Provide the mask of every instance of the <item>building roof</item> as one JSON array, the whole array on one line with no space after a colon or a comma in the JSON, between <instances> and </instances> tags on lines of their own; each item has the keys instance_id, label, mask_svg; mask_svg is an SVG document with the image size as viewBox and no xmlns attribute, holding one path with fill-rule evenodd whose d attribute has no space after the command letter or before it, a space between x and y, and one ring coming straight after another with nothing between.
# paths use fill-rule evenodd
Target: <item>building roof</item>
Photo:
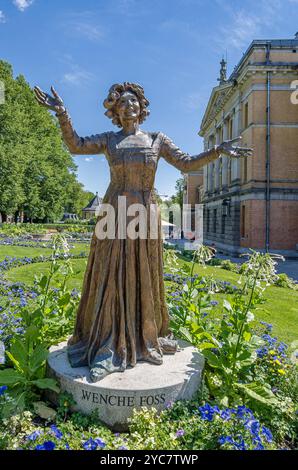
<instances>
[{"instance_id":1,"label":"building roof","mask_svg":"<svg viewBox=\"0 0 298 470\"><path fill-rule=\"evenodd\" d=\"M98 192L97 191L96 195L83 210L84 211L96 211L96 210L101 203L102 203L102 199L98 196Z\"/></svg>"},{"instance_id":2,"label":"building roof","mask_svg":"<svg viewBox=\"0 0 298 470\"><path fill-rule=\"evenodd\" d=\"M271 39L253 40L250 44L246 51L244 52L242 57L239 62L235 67L233 71L228 80L229 81L234 79L248 55L249 55L252 49L261 47L265 47L270 46L270 48L285 49L298 49L298 36L296 32L296 37L293 39Z\"/></svg>"},{"instance_id":3,"label":"building roof","mask_svg":"<svg viewBox=\"0 0 298 470\"><path fill-rule=\"evenodd\" d=\"M225 82L218 85L213 88L203 117L201 122L200 131L197 133L201 136L205 135L203 130L211 120L212 116L210 116L211 111L214 106L216 107L228 99L234 88L237 83L237 79L241 73L243 65L253 49L261 48L280 49L288 49L297 50L297 58L298 56L298 34L297 32L294 39L271 39L253 40L247 49L229 77ZM255 64L256 65L272 65L272 62L266 61L267 62ZM298 67L298 59L297 62L290 63L291 67ZM280 65L285 66L285 63L274 63L274 65Z\"/></svg>"}]
</instances>

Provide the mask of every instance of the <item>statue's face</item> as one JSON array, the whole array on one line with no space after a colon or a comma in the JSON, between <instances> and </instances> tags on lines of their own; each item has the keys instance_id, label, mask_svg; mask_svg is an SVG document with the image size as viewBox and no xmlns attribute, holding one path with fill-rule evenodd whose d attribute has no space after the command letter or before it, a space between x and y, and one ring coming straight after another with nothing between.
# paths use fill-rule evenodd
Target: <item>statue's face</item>
<instances>
[{"instance_id":1,"label":"statue's face","mask_svg":"<svg viewBox=\"0 0 298 470\"><path fill-rule=\"evenodd\" d=\"M136 121L140 118L140 105L137 96L133 93L128 91L122 93L118 101L117 106L117 110L119 118L122 124L127 121L131 120Z\"/></svg>"}]
</instances>

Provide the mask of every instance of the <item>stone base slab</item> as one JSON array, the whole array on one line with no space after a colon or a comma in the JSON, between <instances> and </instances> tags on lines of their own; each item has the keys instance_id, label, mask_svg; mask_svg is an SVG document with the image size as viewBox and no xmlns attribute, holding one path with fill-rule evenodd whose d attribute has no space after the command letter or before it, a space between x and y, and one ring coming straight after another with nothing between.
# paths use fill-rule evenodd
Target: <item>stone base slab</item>
<instances>
[{"instance_id":1,"label":"stone base slab","mask_svg":"<svg viewBox=\"0 0 298 470\"><path fill-rule=\"evenodd\" d=\"M196 394L201 384L202 373L204 365L204 358L192 346L185 342L179 341L180 350L174 355L164 355L162 365L154 365L144 362L140 362L133 368L129 368L122 372L116 372L104 377L100 382L92 383L89 377L89 371L88 367L72 368L69 363L66 351L66 343L62 343L50 349L47 365L47 376L55 377L60 385L61 391L66 391L72 394L76 403L73 411L79 411L84 414L91 414L92 411L97 410L99 419L115 431L125 431L128 427L128 419L133 415L133 409L138 409L142 407L155 408L159 411L165 409L170 402L192 399ZM52 402L57 402L57 394L48 391L47 396Z\"/></svg>"}]
</instances>

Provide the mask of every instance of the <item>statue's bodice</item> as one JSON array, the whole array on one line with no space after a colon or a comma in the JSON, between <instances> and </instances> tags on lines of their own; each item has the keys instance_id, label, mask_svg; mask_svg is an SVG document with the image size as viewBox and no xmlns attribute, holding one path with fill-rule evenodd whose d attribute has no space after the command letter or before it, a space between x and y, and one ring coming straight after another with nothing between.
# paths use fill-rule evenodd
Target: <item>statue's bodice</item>
<instances>
[{"instance_id":1,"label":"statue's bodice","mask_svg":"<svg viewBox=\"0 0 298 470\"><path fill-rule=\"evenodd\" d=\"M143 132L141 134L130 136L123 138L118 133L108 133L107 146L107 155L110 167L111 177L111 181L110 185L115 189L126 191L150 191L154 185L154 181L159 155L159 134Z\"/></svg>"}]
</instances>

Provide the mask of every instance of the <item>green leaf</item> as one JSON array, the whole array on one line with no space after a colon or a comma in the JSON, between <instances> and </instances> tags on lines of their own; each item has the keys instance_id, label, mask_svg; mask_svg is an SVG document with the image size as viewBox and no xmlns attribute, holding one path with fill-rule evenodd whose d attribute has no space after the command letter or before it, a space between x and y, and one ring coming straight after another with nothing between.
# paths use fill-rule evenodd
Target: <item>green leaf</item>
<instances>
[{"instance_id":1,"label":"green leaf","mask_svg":"<svg viewBox=\"0 0 298 470\"><path fill-rule=\"evenodd\" d=\"M35 342L37 339L40 333L38 328L34 325L30 325L27 329L25 334L25 338L27 341L28 342Z\"/></svg>"},{"instance_id":2,"label":"green leaf","mask_svg":"<svg viewBox=\"0 0 298 470\"><path fill-rule=\"evenodd\" d=\"M53 391L57 393L59 393L60 389L57 384L57 383L54 379L45 378L41 379L38 379L30 382L39 388L42 389L48 389Z\"/></svg>"},{"instance_id":3,"label":"green leaf","mask_svg":"<svg viewBox=\"0 0 298 470\"><path fill-rule=\"evenodd\" d=\"M48 277L45 275L43 275L39 282L39 286L43 289L45 289L46 286L48 281Z\"/></svg>"},{"instance_id":4,"label":"green leaf","mask_svg":"<svg viewBox=\"0 0 298 470\"><path fill-rule=\"evenodd\" d=\"M3 419L8 418L16 413L16 411L22 411L25 409L26 399L26 392L22 391L24 392L20 392L11 400L2 404L1 405L1 415Z\"/></svg>"},{"instance_id":5,"label":"green leaf","mask_svg":"<svg viewBox=\"0 0 298 470\"><path fill-rule=\"evenodd\" d=\"M58 301L59 308L60 307L66 306L69 302L71 297L70 293L67 293L63 295Z\"/></svg>"},{"instance_id":6,"label":"green leaf","mask_svg":"<svg viewBox=\"0 0 298 470\"><path fill-rule=\"evenodd\" d=\"M183 336L185 340L191 343L193 342L193 339L190 333L187 328L183 327L182 326L179 330L179 333Z\"/></svg>"},{"instance_id":7,"label":"green leaf","mask_svg":"<svg viewBox=\"0 0 298 470\"><path fill-rule=\"evenodd\" d=\"M3 385L14 385L21 382L25 382L26 378L20 373L13 369L9 368L2 370L0 370L0 384Z\"/></svg>"},{"instance_id":8,"label":"green leaf","mask_svg":"<svg viewBox=\"0 0 298 470\"><path fill-rule=\"evenodd\" d=\"M18 372L22 373L22 369L19 362L18 362L12 354L8 351L6 351L6 355L8 356L10 360L13 364L17 370Z\"/></svg>"},{"instance_id":9,"label":"green leaf","mask_svg":"<svg viewBox=\"0 0 298 470\"><path fill-rule=\"evenodd\" d=\"M41 344L35 348L30 358L29 363L30 368L33 372L40 368L44 363L48 356L48 350Z\"/></svg>"},{"instance_id":10,"label":"green leaf","mask_svg":"<svg viewBox=\"0 0 298 470\"><path fill-rule=\"evenodd\" d=\"M252 334L250 332L246 331L243 333L243 337L246 342L250 341L250 340L252 336Z\"/></svg>"},{"instance_id":11,"label":"green leaf","mask_svg":"<svg viewBox=\"0 0 298 470\"><path fill-rule=\"evenodd\" d=\"M202 342L204 343L199 344L198 349L199 347L199 350L203 351L205 349L211 349L215 347L214 343Z\"/></svg>"},{"instance_id":12,"label":"green leaf","mask_svg":"<svg viewBox=\"0 0 298 470\"><path fill-rule=\"evenodd\" d=\"M276 404L277 402L275 397L271 390L267 387L263 385L254 382L252 383L246 384L242 384L236 383L235 386L240 389L247 395L254 400L255 400L264 404L271 405Z\"/></svg>"},{"instance_id":13,"label":"green leaf","mask_svg":"<svg viewBox=\"0 0 298 470\"><path fill-rule=\"evenodd\" d=\"M28 363L28 353L25 345L24 342L19 339L15 339L15 340L10 349L11 354L19 364L20 367L24 370L25 370Z\"/></svg>"},{"instance_id":14,"label":"green leaf","mask_svg":"<svg viewBox=\"0 0 298 470\"><path fill-rule=\"evenodd\" d=\"M206 358L209 365L214 368L221 368L222 366L218 357L212 352L208 350L203 350L202 352L205 358Z\"/></svg>"}]
</instances>

